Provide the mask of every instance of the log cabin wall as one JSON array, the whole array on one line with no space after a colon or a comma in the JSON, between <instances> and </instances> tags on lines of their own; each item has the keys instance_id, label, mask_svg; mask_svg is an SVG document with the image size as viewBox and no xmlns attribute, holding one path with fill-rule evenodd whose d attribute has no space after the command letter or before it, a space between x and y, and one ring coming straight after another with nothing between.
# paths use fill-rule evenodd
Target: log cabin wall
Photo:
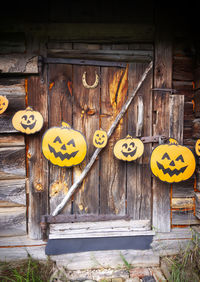
<instances>
[{"instance_id":1,"label":"log cabin wall","mask_svg":"<svg viewBox=\"0 0 200 282\"><path fill-rule=\"evenodd\" d=\"M50 21L49 27L44 23L30 25L17 25L11 23L1 27L0 54L0 69L2 74L0 78L0 95L6 95L10 102L8 110L1 116L0 123L0 208L0 221L1 227L0 236L15 236L27 234L28 216L30 221L28 233L35 237L39 235L39 228L40 215L48 211L47 201L48 197L48 190L39 189L35 192L29 189L29 176L28 171L32 168L28 165L35 143L39 154L40 147L35 138L25 138L12 128L10 117L18 110L27 106L33 106L36 101L27 99L27 92L32 90L27 85L28 78L32 80L38 91L48 91L44 87L44 83L38 75L38 65L37 56L62 56L61 48L68 48L75 42L74 46L90 49L98 48L98 43L104 43L106 48L108 43L112 43L114 48L123 48L127 43L142 44L153 43L155 50L157 44L154 37L155 24L154 19L154 6L149 5L149 9L145 10L141 20L135 11L135 21L143 21L142 25L135 23L129 24L130 15L121 19L126 23L113 25L108 12L106 16L108 23L110 19L110 26L98 24L99 19L93 14L93 22L97 22L94 32L90 36L91 24L83 23L73 25L73 20L69 23L65 23L66 16L64 12L60 14L60 10L56 9L55 14L51 8L50 17L46 16L45 7L41 8L38 18L31 17L37 22ZM199 116L198 104L199 82L199 60L198 47L188 43L184 36L180 38L175 36L173 40L172 83L172 88L176 89L180 95L184 95L184 120L183 143L193 150L196 139L199 138ZM171 228L186 226L200 223L195 214L194 193L200 188L199 171L198 165L197 172L193 178L183 184L175 185L170 189L171 219ZM42 206L43 210L37 211L34 200ZM32 217L37 217L37 225L31 221ZM46 101L37 109L42 111ZM84 16L80 21L85 21ZM43 176L38 175L38 180ZM28 199L31 192L30 202ZM41 166L45 169L43 162Z\"/></svg>"}]
</instances>

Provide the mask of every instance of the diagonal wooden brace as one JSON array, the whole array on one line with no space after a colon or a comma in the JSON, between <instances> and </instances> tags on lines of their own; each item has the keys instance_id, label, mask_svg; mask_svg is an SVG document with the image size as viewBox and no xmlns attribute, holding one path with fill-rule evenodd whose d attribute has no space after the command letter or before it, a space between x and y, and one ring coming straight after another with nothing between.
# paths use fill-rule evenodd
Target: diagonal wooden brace
<instances>
[{"instance_id":1,"label":"diagonal wooden brace","mask_svg":"<svg viewBox=\"0 0 200 282\"><path fill-rule=\"evenodd\" d=\"M101 152L102 148L97 148L93 154L89 162L84 169L79 178L70 188L68 192L61 202L56 208L51 215L55 216L59 214L71 197L77 189L84 179L90 170L100 152ZM117 116L107 133L108 140L110 138L117 125L123 116L126 112L132 101L136 95L153 66L152 60L144 72L138 84L132 93L123 106L120 112Z\"/></svg>"}]
</instances>

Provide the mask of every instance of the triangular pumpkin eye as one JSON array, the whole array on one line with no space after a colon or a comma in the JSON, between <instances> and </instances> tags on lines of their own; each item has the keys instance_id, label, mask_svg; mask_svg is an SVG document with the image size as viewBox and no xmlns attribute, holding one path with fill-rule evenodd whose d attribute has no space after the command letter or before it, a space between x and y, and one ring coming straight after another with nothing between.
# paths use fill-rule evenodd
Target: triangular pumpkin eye
<instances>
[{"instance_id":1,"label":"triangular pumpkin eye","mask_svg":"<svg viewBox=\"0 0 200 282\"><path fill-rule=\"evenodd\" d=\"M166 153L165 153L162 158L163 161L166 157L168 160L170 160L170 158L168 154Z\"/></svg>"},{"instance_id":2,"label":"triangular pumpkin eye","mask_svg":"<svg viewBox=\"0 0 200 282\"><path fill-rule=\"evenodd\" d=\"M54 139L53 143L60 142L58 143L62 144L62 142L59 136L58 136Z\"/></svg>"},{"instance_id":3,"label":"triangular pumpkin eye","mask_svg":"<svg viewBox=\"0 0 200 282\"><path fill-rule=\"evenodd\" d=\"M75 144L74 139L71 139L67 144L67 145L71 145L71 143L74 148L75 146Z\"/></svg>"},{"instance_id":4,"label":"triangular pumpkin eye","mask_svg":"<svg viewBox=\"0 0 200 282\"><path fill-rule=\"evenodd\" d=\"M180 155L176 158L176 162L177 161L181 160L181 162L184 162L183 156L181 155Z\"/></svg>"}]
</instances>

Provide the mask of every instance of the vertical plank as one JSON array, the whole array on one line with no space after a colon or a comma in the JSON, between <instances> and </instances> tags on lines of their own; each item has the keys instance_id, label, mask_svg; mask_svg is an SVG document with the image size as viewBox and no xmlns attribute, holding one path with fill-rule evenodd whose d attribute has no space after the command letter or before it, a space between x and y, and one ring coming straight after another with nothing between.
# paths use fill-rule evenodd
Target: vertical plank
<instances>
[{"instance_id":1,"label":"vertical plank","mask_svg":"<svg viewBox=\"0 0 200 282\"><path fill-rule=\"evenodd\" d=\"M169 25L166 26L166 22L165 22L167 13L162 13L163 9L158 9L156 17L157 22L156 26L157 28L156 32L155 45L155 54L154 77L154 87L159 88L171 88L172 84L172 43L170 29ZM156 230L160 232L170 232L170 185L164 183L153 177L153 225ZM162 135L169 136L169 94L165 92L155 91L154 94L154 102L153 111L154 116L153 135Z\"/></svg>"},{"instance_id":2,"label":"vertical plank","mask_svg":"<svg viewBox=\"0 0 200 282\"><path fill-rule=\"evenodd\" d=\"M183 137L184 119L184 95L170 95L169 100L170 119L170 129L169 136L176 139L177 140L179 144L183 144Z\"/></svg>"},{"instance_id":3,"label":"vertical plank","mask_svg":"<svg viewBox=\"0 0 200 282\"><path fill-rule=\"evenodd\" d=\"M61 126L62 121L66 122L72 126L72 112L73 104L72 81L72 65L56 64L52 65L49 65L49 127L57 126ZM49 167L49 181L50 185L49 189L50 203L50 212L52 212L61 201L64 196L72 184L72 168L63 168L50 164ZM69 202L64 209L62 213L71 213L71 202Z\"/></svg>"},{"instance_id":4,"label":"vertical plank","mask_svg":"<svg viewBox=\"0 0 200 282\"><path fill-rule=\"evenodd\" d=\"M74 129L81 131L86 138L88 146L88 152L86 158L84 162L78 166L74 167L73 176L75 182L79 176L92 155L95 149L92 141L95 130L99 129L99 111L100 107L99 103L100 99L100 81L96 88L92 89L88 89L83 86L82 79L82 75L86 70L86 80L89 86L94 84L95 78L95 72L100 76L100 68L92 66L73 66L73 75L74 79L73 84L74 101L73 110L73 125ZM93 166L87 177L83 182L81 187L75 195L74 200L74 213L89 213L98 214L99 194L99 161L97 160Z\"/></svg>"},{"instance_id":5,"label":"vertical plank","mask_svg":"<svg viewBox=\"0 0 200 282\"><path fill-rule=\"evenodd\" d=\"M147 219L151 220L151 209L152 203L151 178L151 174L149 168L149 159L151 152L152 148L152 144L144 144L145 148L143 156L135 162L127 163L127 212L132 218L137 220L142 219ZM152 75L149 75L143 84L141 88L138 93L143 101L144 109L143 119L142 136L152 136L152 95L151 91L152 85ZM131 93L136 86L146 67L146 64L136 63L132 63L129 67L129 93ZM136 132L137 116L137 96L130 106L128 110L128 134L135 136Z\"/></svg>"},{"instance_id":6,"label":"vertical plank","mask_svg":"<svg viewBox=\"0 0 200 282\"><path fill-rule=\"evenodd\" d=\"M29 234L30 238L35 239L41 239L41 230L40 225L41 215L47 214L48 210L48 162L42 157L41 148L41 142L43 134L47 128L48 121L47 80L46 71L47 71L45 66L44 73L44 80L41 80L41 76L33 76L28 79L28 98L28 105L32 107L43 115L44 121L44 125L41 131L36 134L27 137L28 150L27 155L27 163L29 182Z\"/></svg>"},{"instance_id":7,"label":"vertical plank","mask_svg":"<svg viewBox=\"0 0 200 282\"><path fill-rule=\"evenodd\" d=\"M126 162L121 161L113 157L113 148L117 140L126 137L126 115L119 123L113 134L110 139L106 147L102 152L100 158L100 214L118 214L122 215L126 213ZM128 67L126 70L122 69L114 68L102 68L101 75L102 79L101 98L101 126L104 130L108 131L118 113L119 113L127 97L128 85Z\"/></svg>"}]
</instances>

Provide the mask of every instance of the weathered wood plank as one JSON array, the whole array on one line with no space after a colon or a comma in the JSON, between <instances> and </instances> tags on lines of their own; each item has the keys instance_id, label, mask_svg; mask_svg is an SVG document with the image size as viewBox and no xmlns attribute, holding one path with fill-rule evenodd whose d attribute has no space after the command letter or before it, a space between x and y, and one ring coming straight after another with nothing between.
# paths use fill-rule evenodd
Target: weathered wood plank
<instances>
[{"instance_id":1,"label":"weathered wood plank","mask_svg":"<svg viewBox=\"0 0 200 282\"><path fill-rule=\"evenodd\" d=\"M170 118L170 123L169 136L176 139L177 140L179 144L183 144L183 136L184 118L184 95L170 95L169 98L169 106L170 114L169 112Z\"/></svg>"},{"instance_id":2,"label":"weathered wood plank","mask_svg":"<svg viewBox=\"0 0 200 282\"><path fill-rule=\"evenodd\" d=\"M0 72L3 73L24 73L29 74L33 73L34 74L38 73L38 57L31 54L32 55L28 55L22 54L24 55L18 54L12 54L8 55L0 55Z\"/></svg>"},{"instance_id":3,"label":"weathered wood plank","mask_svg":"<svg viewBox=\"0 0 200 282\"><path fill-rule=\"evenodd\" d=\"M194 178L190 178L189 180L182 182L174 184L173 185L172 194L172 198L181 198L190 197L194 197Z\"/></svg>"},{"instance_id":4,"label":"weathered wood plank","mask_svg":"<svg viewBox=\"0 0 200 282\"><path fill-rule=\"evenodd\" d=\"M194 70L194 59L191 57L174 56L173 59L173 80L191 81L195 80L194 79L193 68Z\"/></svg>"},{"instance_id":5,"label":"weathered wood plank","mask_svg":"<svg viewBox=\"0 0 200 282\"><path fill-rule=\"evenodd\" d=\"M5 208L0 208L0 237L9 236L18 236L25 235L26 233L26 207L9 207Z\"/></svg>"},{"instance_id":6,"label":"weathered wood plank","mask_svg":"<svg viewBox=\"0 0 200 282\"><path fill-rule=\"evenodd\" d=\"M25 183L25 179L18 179L16 180L1 180L0 183L0 207L5 206L5 207L9 205L9 206L22 205L26 206L26 196Z\"/></svg>"},{"instance_id":7,"label":"weathered wood plank","mask_svg":"<svg viewBox=\"0 0 200 282\"><path fill-rule=\"evenodd\" d=\"M13 133L17 132L15 128L13 127L12 122L12 118L16 112L20 110L25 109L25 97L7 97L9 100L9 104L7 109L2 115L1 113L0 124L0 133Z\"/></svg>"},{"instance_id":8,"label":"weathered wood plank","mask_svg":"<svg viewBox=\"0 0 200 282\"><path fill-rule=\"evenodd\" d=\"M41 229L40 227L41 215L47 214L48 210L48 162L45 158L41 156L41 142L43 134L47 128L48 119L47 102L47 89L48 89L46 77L47 77L46 69L45 67L43 74L43 80L38 76L31 76L28 80L28 104L41 113L44 119L44 125L41 131L34 135L27 138L28 145L27 160L28 169L29 185L29 234L30 238L35 239L41 239Z\"/></svg>"},{"instance_id":9,"label":"weathered wood plank","mask_svg":"<svg viewBox=\"0 0 200 282\"><path fill-rule=\"evenodd\" d=\"M195 192L197 193L194 193L195 205L195 215L199 220L200 218L200 193L199 192Z\"/></svg>"},{"instance_id":10,"label":"weathered wood plank","mask_svg":"<svg viewBox=\"0 0 200 282\"><path fill-rule=\"evenodd\" d=\"M49 104L49 127L57 126L61 126L62 121L66 122L72 126L73 122L72 116L73 100L73 96L72 83L73 85L72 76L72 66L64 64L54 64L49 66ZM50 185L49 189L50 203L50 213L52 213L63 198L72 184L72 168L61 168L55 165L49 164L49 181ZM62 212L66 214L71 213L72 206L70 201Z\"/></svg>"},{"instance_id":11,"label":"weathered wood plank","mask_svg":"<svg viewBox=\"0 0 200 282\"><path fill-rule=\"evenodd\" d=\"M0 148L0 179L6 179L21 178L25 178L26 174L25 161L25 148L23 147L9 147L5 148Z\"/></svg>"},{"instance_id":12,"label":"weathered wood plank","mask_svg":"<svg viewBox=\"0 0 200 282\"><path fill-rule=\"evenodd\" d=\"M17 78L5 78L1 77L0 80L0 95L6 95L9 100L9 97L17 97L21 96L25 98L26 93L25 86L25 79Z\"/></svg>"},{"instance_id":13,"label":"weathered wood plank","mask_svg":"<svg viewBox=\"0 0 200 282\"><path fill-rule=\"evenodd\" d=\"M148 235L153 234L151 230L150 221L148 220L128 220L130 221L122 220L116 220L114 221L92 222L69 223L61 224L51 224L50 229L50 238L79 238L100 237L127 236L136 235L134 236L141 235Z\"/></svg>"},{"instance_id":14,"label":"weathered wood plank","mask_svg":"<svg viewBox=\"0 0 200 282\"><path fill-rule=\"evenodd\" d=\"M127 213L133 217L133 219L151 219L151 209L152 205L151 200L152 200L151 193L151 182L148 180L151 179L151 173L148 166L149 160L150 155L152 150L152 144L145 144L145 150L142 158L136 161L137 162L127 163ZM152 85L152 76L149 75L143 84L141 88L138 93L143 101L144 106L143 121L142 131L141 132L142 136L152 136L152 95L151 91ZM129 65L129 94L135 88L140 78L143 73L146 66L145 64L134 63ZM137 104L137 99L135 99L128 109L128 134L135 136L137 129L137 117L138 113Z\"/></svg>"},{"instance_id":15,"label":"weathered wood plank","mask_svg":"<svg viewBox=\"0 0 200 282\"><path fill-rule=\"evenodd\" d=\"M76 181L87 163L88 163L91 157L95 150L95 146L92 146L93 142L93 135L95 130L99 129L100 97L100 81L96 88L92 89L88 89L83 86L82 79L83 74L86 70L86 80L89 85L93 85L95 80L95 73L100 74L100 67L90 66L74 66L73 69L73 93L74 97L73 112L73 125L75 129L81 131L86 138L88 146L88 150L86 158L84 162L79 166L74 167L73 176L74 181ZM74 213L89 213L98 214L99 208L99 161L97 160L94 164L91 170L88 175L84 180L79 190L74 197Z\"/></svg>"},{"instance_id":16,"label":"weathered wood plank","mask_svg":"<svg viewBox=\"0 0 200 282\"><path fill-rule=\"evenodd\" d=\"M171 208L174 209L178 209L182 210L187 209L192 209L190 210L194 209L194 198L172 198Z\"/></svg>"},{"instance_id":17,"label":"weathered wood plank","mask_svg":"<svg viewBox=\"0 0 200 282\"><path fill-rule=\"evenodd\" d=\"M172 225L195 225L200 224L200 220L194 215L194 211L193 210L191 211L172 211Z\"/></svg>"},{"instance_id":18,"label":"weathered wood plank","mask_svg":"<svg viewBox=\"0 0 200 282\"><path fill-rule=\"evenodd\" d=\"M156 23L157 31L156 29L155 48L155 54L154 77L154 88L171 88L172 84L172 48L170 30L170 25L166 29L165 20L167 14L162 13L162 9L158 9L156 16ZM153 214L152 223L157 231L168 232L170 231L170 185L163 183L154 177L153 178ZM154 116L153 135L162 135L169 136L169 128L170 124L169 113L169 95L165 92L160 92L154 91ZM159 5L156 7L159 8Z\"/></svg>"},{"instance_id":19,"label":"weathered wood plank","mask_svg":"<svg viewBox=\"0 0 200 282\"><path fill-rule=\"evenodd\" d=\"M81 23L81 25L77 23L65 23L59 24L53 23L49 23L48 28L48 35L51 40L53 39L56 40L61 39L69 42L73 41L74 42L116 42L116 40L122 42L152 42L154 34L154 26L150 24L116 24L93 23L92 25L88 23Z\"/></svg>"},{"instance_id":20,"label":"weathered wood plank","mask_svg":"<svg viewBox=\"0 0 200 282\"><path fill-rule=\"evenodd\" d=\"M25 140L24 135L20 134L1 134L0 137L0 147L4 147L19 146L23 146L21 147L25 146Z\"/></svg>"},{"instance_id":21,"label":"weathered wood plank","mask_svg":"<svg viewBox=\"0 0 200 282\"><path fill-rule=\"evenodd\" d=\"M7 33L5 32L0 34L0 54L18 53L24 53L26 48L25 45L25 34L23 33L19 33L11 32Z\"/></svg>"},{"instance_id":22,"label":"weathered wood plank","mask_svg":"<svg viewBox=\"0 0 200 282\"><path fill-rule=\"evenodd\" d=\"M100 182L100 213L103 214L121 214L121 215L126 213L125 203L126 197L126 162L121 161L113 157L113 148L117 140L126 136L126 124L127 120L126 115L119 123L114 132L109 140L107 147L103 151L100 157L100 169L101 173ZM127 98L128 84L128 67L126 70L115 68L102 68L101 75L102 90L101 91L101 114L100 118L101 126L104 130L108 131L111 125L120 111Z\"/></svg>"}]
</instances>

